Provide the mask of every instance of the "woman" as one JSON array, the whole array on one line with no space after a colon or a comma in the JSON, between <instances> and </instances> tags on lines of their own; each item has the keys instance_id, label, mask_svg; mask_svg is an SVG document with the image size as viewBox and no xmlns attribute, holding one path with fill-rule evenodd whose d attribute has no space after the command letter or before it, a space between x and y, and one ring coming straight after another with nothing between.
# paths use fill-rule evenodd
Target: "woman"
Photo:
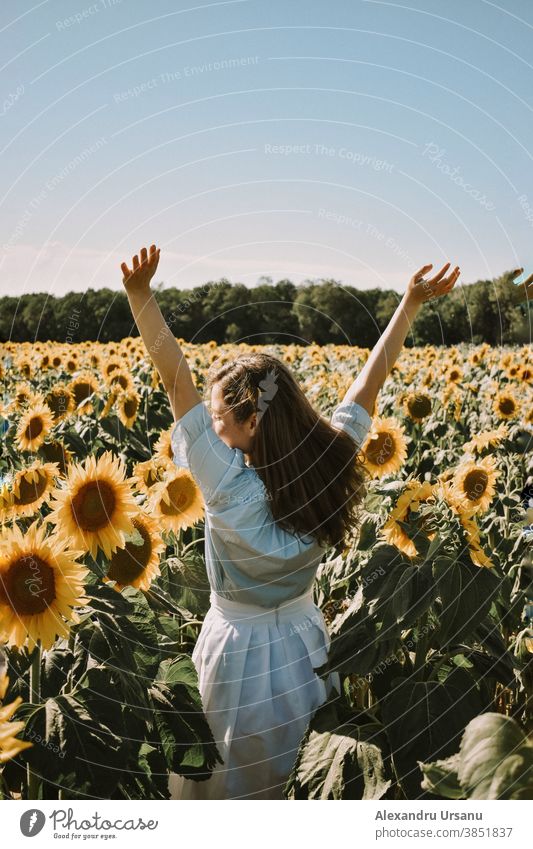
<instances>
[{"instance_id":1,"label":"woman","mask_svg":"<svg viewBox=\"0 0 533 849\"><path fill-rule=\"evenodd\" d=\"M280 799L301 739L314 712L340 684L337 672L322 680L313 670L325 662L330 639L320 610L313 602L313 579L326 547L340 544L357 523L357 508L364 496L365 472L357 453L369 429L377 395L400 352L411 322L424 301L449 293L460 274L458 266L448 276L449 262L431 279L422 279L432 266L425 266L413 276L392 320L329 422L313 409L289 369L278 359L264 352L240 357L226 364L214 363L208 374L211 413L197 391L182 350L163 318L149 285L157 268L160 252L155 245L133 257L131 270L122 262L123 281L135 321L167 392L175 422L171 437L175 463L190 470L205 499L205 555L210 587L210 606L193 653L204 709L222 760L211 776L200 782L171 775L171 799Z\"/></svg>"}]
</instances>

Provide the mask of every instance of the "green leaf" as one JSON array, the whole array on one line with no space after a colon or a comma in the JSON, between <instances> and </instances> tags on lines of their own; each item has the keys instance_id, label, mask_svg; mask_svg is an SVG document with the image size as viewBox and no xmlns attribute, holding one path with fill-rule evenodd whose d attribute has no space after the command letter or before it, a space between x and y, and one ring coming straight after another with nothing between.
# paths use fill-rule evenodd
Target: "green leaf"
<instances>
[{"instance_id":1,"label":"green leaf","mask_svg":"<svg viewBox=\"0 0 533 849\"><path fill-rule=\"evenodd\" d=\"M26 726L26 738L34 741L34 746L24 752L30 765L47 781L61 784L68 789L78 789L85 784L97 798L111 798L125 765L125 754L128 744L112 732L102 719L93 715L71 695L63 695L44 701L30 717Z\"/></svg>"},{"instance_id":2,"label":"green leaf","mask_svg":"<svg viewBox=\"0 0 533 849\"><path fill-rule=\"evenodd\" d=\"M445 683L434 681L415 681L410 678L395 679L392 683L391 691L382 702L382 717L389 740L396 771L408 798L419 798L421 777L418 767L420 761L426 762L451 755L458 747L461 733L469 720L480 710L478 691L469 692L468 687L465 692L466 670L456 668Z\"/></svg>"},{"instance_id":3,"label":"green leaf","mask_svg":"<svg viewBox=\"0 0 533 849\"><path fill-rule=\"evenodd\" d=\"M136 527L132 532L128 534L124 534L125 544L131 544L135 546L140 546L144 544L144 540L141 534Z\"/></svg>"},{"instance_id":4,"label":"green leaf","mask_svg":"<svg viewBox=\"0 0 533 849\"><path fill-rule=\"evenodd\" d=\"M132 611L132 606L127 597L123 594L108 586L102 582L86 586L86 595L90 598L89 606L96 611L116 615L129 615Z\"/></svg>"},{"instance_id":5,"label":"green leaf","mask_svg":"<svg viewBox=\"0 0 533 849\"><path fill-rule=\"evenodd\" d=\"M132 605L132 612L126 617L120 617L120 628L125 639L130 639L133 650L133 655L138 675L151 680L155 674L159 665L161 657L155 615L148 604L143 592L128 585L122 590L122 594Z\"/></svg>"},{"instance_id":6,"label":"green leaf","mask_svg":"<svg viewBox=\"0 0 533 849\"><path fill-rule=\"evenodd\" d=\"M434 573L442 603L441 622L438 637L441 646L460 641L473 632L488 613L493 599L498 595L501 581L488 569L480 568L460 560L441 556L434 561Z\"/></svg>"},{"instance_id":7,"label":"green leaf","mask_svg":"<svg viewBox=\"0 0 533 849\"><path fill-rule=\"evenodd\" d=\"M311 721L300 745L296 759L284 791L285 798L293 800L304 799L379 799L383 797L391 785L392 778L386 738L380 725L375 722L369 722L365 715L350 715L341 707L337 708L338 698L336 702L329 701L319 708Z\"/></svg>"},{"instance_id":8,"label":"green leaf","mask_svg":"<svg viewBox=\"0 0 533 849\"><path fill-rule=\"evenodd\" d=\"M160 737L168 769L180 775L198 780L208 780L217 762L223 763L216 745L210 728L202 709L201 697L197 689L191 683L193 677L192 662L191 658L178 658L178 670L165 667L164 674L169 680L169 684L157 679L150 690L153 708L152 715Z\"/></svg>"},{"instance_id":9,"label":"green leaf","mask_svg":"<svg viewBox=\"0 0 533 849\"><path fill-rule=\"evenodd\" d=\"M391 611L395 618L396 623L403 630L414 624L433 602L438 592L432 574L432 566L429 561L420 566L408 566L398 578L398 582L391 599Z\"/></svg>"},{"instance_id":10,"label":"green leaf","mask_svg":"<svg viewBox=\"0 0 533 849\"><path fill-rule=\"evenodd\" d=\"M421 786L423 790L439 796L452 799L459 799L464 798L462 789L459 783L457 773L459 756L456 754L444 760L437 760L431 763L418 762L420 768L424 776Z\"/></svg>"},{"instance_id":11,"label":"green leaf","mask_svg":"<svg viewBox=\"0 0 533 849\"><path fill-rule=\"evenodd\" d=\"M338 671L342 674L355 673L359 675L365 675L375 669L380 663L393 654L397 642L395 638L383 637L377 632L375 622L361 606L361 594L359 593L342 616L335 620L329 631L331 639L327 663L315 668L315 672L322 677L333 671Z\"/></svg>"},{"instance_id":12,"label":"green leaf","mask_svg":"<svg viewBox=\"0 0 533 849\"><path fill-rule=\"evenodd\" d=\"M41 675L41 698L53 697L58 694L65 683L67 679L68 673L74 662L74 653L68 649L62 648L54 648L43 653Z\"/></svg>"},{"instance_id":13,"label":"green leaf","mask_svg":"<svg viewBox=\"0 0 533 849\"><path fill-rule=\"evenodd\" d=\"M459 780L467 798L478 799L533 799L533 747L518 724L513 718L496 713L487 713L473 719L465 730L461 744L458 774Z\"/></svg>"}]
</instances>

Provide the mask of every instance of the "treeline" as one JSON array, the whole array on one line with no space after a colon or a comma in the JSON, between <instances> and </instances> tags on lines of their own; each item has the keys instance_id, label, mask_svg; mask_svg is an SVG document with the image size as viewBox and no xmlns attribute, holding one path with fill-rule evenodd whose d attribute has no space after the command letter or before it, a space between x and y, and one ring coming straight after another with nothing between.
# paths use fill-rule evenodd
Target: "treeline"
<instances>
[{"instance_id":1,"label":"treeline","mask_svg":"<svg viewBox=\"0 0 533 849\"><path fill-rule=\"evenodd\" d=\"M213 340L219 343L244 341L250 344L329 343L373 347L397 307L400 297L395 291L376 288L362 291L330 280L295 285L289 279L274 283L266 277L254 289L223 279L187 290L165 289L161 283L153 286L160 307L175 336L190 342L201 343ZM0 298L0 341L42 341L77 342L87 340L106 342L138 335L125 292L104 288L56 297L42 293ZM496 345L529 342L531 338L531 312L528 304L519 302L516 288L507 272L499 278L456 287L448 296L424 305L412 326L406 345L481 343Z\"/></svg>"}]
</instances>

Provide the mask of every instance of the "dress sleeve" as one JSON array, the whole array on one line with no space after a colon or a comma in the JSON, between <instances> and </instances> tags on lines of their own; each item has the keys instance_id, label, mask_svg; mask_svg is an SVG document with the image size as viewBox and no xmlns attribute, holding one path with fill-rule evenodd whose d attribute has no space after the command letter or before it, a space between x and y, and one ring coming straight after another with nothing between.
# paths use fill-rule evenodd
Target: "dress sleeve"
<instances>
[{"instance_id":1,"label":"dress sleeve","mask_svg":"<svg viewBox=\"0 0 533 849\"><path fill-rule=\"evenodd\" d=\"M343 402L335 408L331 417L331 424L338 428L347 432L355 441L360 449L370 429L372 423L372 419L368 412L359 404L355 402Z\"/></svg>"},{"instance_id":2,"label":"dress sleeve","mask_svg":"<svg viewBox=\"0 0 533 849\"><path fill-rule=\"evenodd\" d=\"M207 504L213 503L219 493L231 488L247 468L242 451L229 447L217 436L212 427L212 419L205 402L199 402L185 413L174 425L171 432L171 444L175 464L189 470L199 487Z\"/></svg>"}]
</instances>

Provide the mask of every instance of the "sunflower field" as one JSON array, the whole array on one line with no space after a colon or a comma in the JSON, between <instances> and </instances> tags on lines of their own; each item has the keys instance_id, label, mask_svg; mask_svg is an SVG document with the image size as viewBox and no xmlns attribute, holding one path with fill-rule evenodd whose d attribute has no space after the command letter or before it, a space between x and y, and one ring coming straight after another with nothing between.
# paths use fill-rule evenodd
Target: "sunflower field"
<instances>
[{"instance_id":1,"label":"sunflower field","mask_svg":"<svg viewBox=\"0 0 533 849\"><path fill-rule=\"evenodd\" d=\"M168 799L168 773L204 778L221 758L203 712L191 653L210 602L203 545L204 500L189 472L174 465L170 440L173 423L167 396L141 340L131 337L114 344L3 343L0 347L0 432L0 795L5 799ZM533 598L533 360L530 348L462 346L405 348L381 391L361 456L369 476L358 532L340 549L328 549L317 574L314 598L323 611L332 638L328 661L317 674L339 671L342 692L318 709L304 736L284 793L286 799L532 798ZM315 408L329 417L370 352L352 346L272 345L266 349L289 365ZM200 392L210 363L260 348L246 345L192 345L180 340Z\"/></svg>"}]
</instances>

